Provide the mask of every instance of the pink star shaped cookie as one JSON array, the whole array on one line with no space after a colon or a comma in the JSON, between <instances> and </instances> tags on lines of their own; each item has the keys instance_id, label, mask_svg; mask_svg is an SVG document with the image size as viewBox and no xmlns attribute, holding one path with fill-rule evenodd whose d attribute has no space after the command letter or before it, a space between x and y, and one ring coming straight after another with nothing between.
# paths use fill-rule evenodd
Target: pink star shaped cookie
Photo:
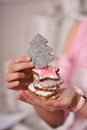
<instances>
[{"instance_id":1,"label":"pink star shaped cookie","mask_svg":"<svg viewBox=\"0 0 87 130\"><path fill-rule=\"evenodd\" d=\"M38 74L39 76L40 81L42 79L49 78L54 79L58 79L57 71L59 70L58 67L48 66L49 67L41 68L34 68L33 71L34 72Z\"/></svg>"}]
</instances>

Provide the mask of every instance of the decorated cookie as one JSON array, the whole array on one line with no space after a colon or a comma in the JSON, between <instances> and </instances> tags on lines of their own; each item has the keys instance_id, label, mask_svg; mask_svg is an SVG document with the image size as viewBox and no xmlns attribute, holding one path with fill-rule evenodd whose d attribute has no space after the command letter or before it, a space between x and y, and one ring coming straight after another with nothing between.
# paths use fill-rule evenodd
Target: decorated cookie
<instances>
[{"instance_id":1,"label":"decorated cookie","mask_svg":"<svg viewBox=\"0 0 87 130\"><path fill-rule=\"evenodd\" d=\"M38 74L39 76L40 81L42 79L50 78L53 79L58 79L58 77L57 73L59 69L58 67L50 66L46 66L48 67L41 68L37 68L33 69L33 72Z\"/></svg>"},{"instance_id":2,"label":"decorated cookie","mask_svg":"<svg viewBox=\"0 0 87 130\"><path fill-rule=\"evenodd\" d=\"M28 87L30 91L34 93L41 98L43 98L50 99L48 98L52 99L57 98L60 94L59 90L53 91L49 91L39 90L35 88L34 84L30 84L29 87Z\"/></svg>"},{"instance_id":3,"label":"decorated cookie","mask_svg":"<svg viewBox=\"0 0 87 130\"><path fill-rule=\"evenodd\" d=\"M41 35L39 34L38 33L30 43L30 47L28 48L27 53L31 56L33 61L35 65L35 67L40 68L46 67L53 59L54 61L55 56L53 55L51 55L52 49L53 48L51 48L47 45L48 41Z\"/></svg>"}]
</instances>

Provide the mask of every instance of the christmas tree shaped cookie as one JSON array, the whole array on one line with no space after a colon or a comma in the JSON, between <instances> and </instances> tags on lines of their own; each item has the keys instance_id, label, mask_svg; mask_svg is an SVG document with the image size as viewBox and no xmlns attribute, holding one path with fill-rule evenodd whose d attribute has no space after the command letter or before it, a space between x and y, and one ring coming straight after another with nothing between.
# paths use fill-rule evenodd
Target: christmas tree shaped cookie
<instances>
[{"instance_id":1,"label":"christmas tree shaped cookie","mask_svg":"<svg viewBox=\"0 0 87 130\"><path fill-rule=\"evenodd\" d=\"M28 53L32 58L33 62L35 63L35 67L42 68L47 66L45 65L49 65L47 64L52 61L52 59L53 61L55 57L52 55L51 56L52 48L51 48L47 45L48 41L42 36L43 35L37 34L30 44L30 47L27 52L28 52Z\"/></svg>"},{"instance_id":2,"label":"christmas tree shaped cookie","mask_svg":"<svg viewBox=\"0 0 87 130\"><path fill-rule=\"evenodd\" d=\"M32 61L34 62L35 66L35 67L36 68L32 69L34 80L35 81L31 84L30 84L28 88L33 92L40 97L51 98L56 98L58 97L60 93L59 92L60 84L64 83L63 82L63 81L59 73L59 68L54 66L50 66L49 64L53 59L54 61L55 56L51 54L53 50L53 49L48 46L47 43L48 43L47 39L45 39L42 35L38 34L37 34L33 40L31 41L30 46L28 49L27 53L32 57Z\"/></svg>"}]
</instances>

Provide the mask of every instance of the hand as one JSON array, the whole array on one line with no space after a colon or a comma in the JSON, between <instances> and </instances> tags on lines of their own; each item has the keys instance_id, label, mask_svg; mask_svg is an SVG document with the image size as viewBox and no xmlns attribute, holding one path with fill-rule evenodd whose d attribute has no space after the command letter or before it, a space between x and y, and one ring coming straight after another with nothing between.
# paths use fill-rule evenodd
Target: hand
<instances>
[{"instance_id":1,"label":"hand","mask_svg":"<svg viewBox=\"0 0 87 130\"><path fill-rule=\"evenodd\" d=\"M32 82L33 82L33 78L32 69L34 66L33 61L32 63L31 57L27 56L21 56L23 57L19 57L13 60L8 66L8 72L5 76L5 80L8 84L7 83L7 88L15 90L19 90L28 89L28 85Z\"/></svg>"},{"instance_id":2,"label":"hand","mask_svg":"<svg viewBox=\"0 0 87 130\"><path fill-rule=\"evenodd\" d=\"M46 105L51 107L55 109L55 110L60 109L68 109L71 105L72 107L76 106L80 98L80 95L78 93L71 89L65 88L64 89L60 89L61 95L55 100L48 100L46 101Z\"/></svg>"},{"instance_id":3,"label":"hand","mask_svg":"<svg viewBox=\"0 0 87 130\"><path fill-rule=\"evenodd\" d=\"M19 90L16 98L19 100L32 105L36 108L38 107L39 109L43 109L47 111L54 111L54 108L51 107L46 105L45 104L47 100L46 98L41 98L34 93L33 93L29 90Z\"/></svg>"},{"instance_id":4,"label":"hand","mask_svg":"<svg viewBox=\"0 0 87 130\"><path fill-rule=\"evenodd\" d=\"M28 90L28 85L33 82L33 78L32 69L34 66L33 61L32 63L31 57L27 56L22 56L24 57L19 57L15 59L11 62L10 63L8 66L8 71L6 75L5 76L5 80L7 83L7 88L15 90L18 90L17 96L17 100L18 99L22 101L33 105L43 107L41 108L46 108L45 102L45 98L44 100L42 100L37 96L33 93Z\"/></svg>"},{"instance_id":5,"label":"hand","mask_svg":"<svg viewBox=\"0 0 87 130\"><path fill-rule=\"evenodd\" d=\"M48 100L44 98L42 99L37 96L33 93L28 90L19 91L18 94L17 99L18 99L26 103L28 103L34 105L35 107L38 106L41 108L45 108L43 109L50 111L55 111L61 109L67 109L70 105L74 107L78 102L80 98L80 95L73 90L64 88L65 89L61 89L62 93L61 96L54 100L53 98L53 100L51 99Z\"/></svg>"}]
</instances>

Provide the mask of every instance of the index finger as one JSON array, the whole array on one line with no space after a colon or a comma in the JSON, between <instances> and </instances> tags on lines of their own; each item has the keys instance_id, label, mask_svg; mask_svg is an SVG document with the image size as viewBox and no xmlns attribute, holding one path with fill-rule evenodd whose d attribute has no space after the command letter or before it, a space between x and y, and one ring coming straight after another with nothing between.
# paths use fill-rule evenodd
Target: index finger
<instances>
[{"instance_id":1,"label":"index finger","mask_svg":"<svg viewBox=\"0 0 87 130\"><path fill-rule=\"evenodd\" d=\"M31 61L31 57L29 56L22 56L17 58L16 58L11 62L14 63L19 63L29 61Z\"/></svg>"}]
</instances>

